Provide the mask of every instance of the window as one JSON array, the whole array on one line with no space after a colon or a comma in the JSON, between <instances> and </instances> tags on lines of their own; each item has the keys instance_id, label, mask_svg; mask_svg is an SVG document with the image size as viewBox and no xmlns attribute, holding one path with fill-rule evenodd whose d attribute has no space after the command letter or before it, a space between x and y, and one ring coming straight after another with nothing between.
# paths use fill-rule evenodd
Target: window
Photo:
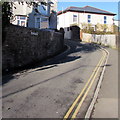
<instances>
[{"instance_id":1,"label":"window","mask_svg":"<svg viewBox=\"0 0 120 120\"><path fill-rule=\"evenodd\" d=\"M77 15L73 15L73 22L77 22Z\"/></svg>"},{"instance_id":2,"label":"window","mask_svg":"<svg viewBox=\"0 0 120 120\"><path fill-rule=\"evenodd\" d=\"M47 22L47 18L41 18L41 22Z\"/></svg>"},{"instance_id":3,"label":"window","mask_svg":"<svg viewBox=\"0 0 120 120\"><path fill-rule=\"evenodd\" d=\"M107 22L107 18L108 17L104 16L104 24L108 23Z\"/></svg>"},{"instance_id":4,"label":"window","mask_svg":"<svg viewBox=\"0 0 120 120\"><path fill-rule=\"evenodd\" d=\"M27 20L25 16L16 16L17 20L17 25L26 27L26 20Z\"/></svg>"},{"instance_id":5,"label":"window","mask_svg":"<svg viewBox=\"0 0 120 120\"><path fill-rule=\"evenodd\" d=\"M17 19L19 19L19 16L17 16Z\"/></svg>"},{"instance_id":6,"label":"window","mask_svg":"<svg viewBox=\"0 0 120 120\"><path fill-rule=\"evenodd\" d=\"M88 15L88 19L92 18L91 17L91 15Z\"/></svg>"},{"instance_id":7,"label":"window","mask_svg":"<svg viewBox=\"0 0 120 120\"><path fill-rule=\"evenodd\" d=\"M17 20L17 25L20 25L20 20Z\"/></svg>"},{"instance_id":8,"label":"window","mask_svg":"<svg viewBox=\"0 0 120 120\"><path fill-rule=\"evenodd\" d=\"M91 15L88 15L88 23L91 23Z\"/></svg>"},{"instance_id":9,"label":"window","mask_svg":"<svg viewBox=\"0 0 120 120\"><path fill-rule=\"evenodd\" d=\"M21 26L24 26L25 28L25 21L21 21Z\"/></svg>"},{"instance_id":10,"label":"window","mask_svg":"<svg viewBox=\"0 0 120 120\"><path fill-rule=\"evenodd\" d=\"M27 17L20 16L21 21L22 20L25 20L26 18Z\"/></svg>"},{"instance_id":11,"label":"window","mask_svg":"<svg viewBox=\"0 0 120 120\"><path fill-rule=\"evenodd\" d=\"M108 19L106 18L108 17L104 16L104 20Z\"/></svg>"},{"instance_id":12,"label":"window","mask_svg":"<svg viewBox=\"0 0 120 120\"><path fill-rule=\"evenodd\" d=\"M89 23L92 21L88 20L88 24Z\"/></svg>"},{"instance_id":13,"label":"window","mask_svg":"<svg viewBox=\"0 0 120 120\"><path fill-rule=\"evenodd\" d=\"M36 18L36 28L40 28L40 18Z\"/></svg>"},{"instance_id":14,"label":"window","mask_svg":"<svg viewBox=\"0 0 120 120\"><path fill-rule=\"evenodd\" d=\"M40 18L37 18L37 22L40 22Z\"/></svg>"},{"instance_id":15,"label":"window","mask_svg":"<svg viewBox=\"0 0 120 120\"><path fill-rule=\"evenodd\" d=\"M105 24L108 22L104 21L104 25Z\"/></svg>"}]
</instances>

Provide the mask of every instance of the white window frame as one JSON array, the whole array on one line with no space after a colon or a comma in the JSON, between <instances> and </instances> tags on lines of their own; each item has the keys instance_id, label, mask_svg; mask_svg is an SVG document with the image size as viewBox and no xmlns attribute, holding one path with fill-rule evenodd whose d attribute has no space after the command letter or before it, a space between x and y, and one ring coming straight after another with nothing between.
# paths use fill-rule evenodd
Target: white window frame
<instances>
[{"instance_id":1,"label":"white window frame","mask_svg":"<svg viewBox=\"0 0 120 120\"><path fill-rule=\"evenodd\" d=\"M19 26L22 26L22 21L26 22L25 23L24 27L28 26L27 25L27 17L25 16L16 16L16 22L17 20L16 25L18 25L18 20L19 22ZM25 19L20 19L20 17L25 17Z\"/></svg>"},{"instance_id":2,"label":"white window frame","mask_svg":"<svg viewBox=\"0 0 120 120\"><path fill-rule=\"evenodd\" d=\"M73 23L77 23L78 21L78 15L77 14L73 14ZM77 17L74 17L75 16Z\"/></svg>"}]
</instances>

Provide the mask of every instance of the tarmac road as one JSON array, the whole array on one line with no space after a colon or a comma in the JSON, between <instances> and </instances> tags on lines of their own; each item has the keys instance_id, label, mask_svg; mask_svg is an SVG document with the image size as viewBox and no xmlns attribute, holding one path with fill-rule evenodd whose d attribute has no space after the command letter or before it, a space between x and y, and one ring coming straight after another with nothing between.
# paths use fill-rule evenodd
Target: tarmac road
<instances>
[{"instance_id":1,"label":"tarmac road","mask_svg":"<svg viewBox=\"0 0 120 120\"><path fill-rule=\"evenodd\" d=\"M75 99L81 91L87 81L92 73L95 67L99 61L102 55L102 53L96 45L85 43L81 43L69 41L66 41L66 45L70 46L70 50L65 53L58 56L49 60L41 67L38 66L34 68L32 68L26 71L17 73L12 75L5 76L3 77L3 81L7 80L7 83L3 84L3 96L2 103L3 118L63 118L65 114ZM78 116L82 117L84 113L84 109L81 115ZM86 108L88 107L85 105L83 108ZM86 102L86 104L89 103L90 102Z\"/></svg>"}]
</instances>

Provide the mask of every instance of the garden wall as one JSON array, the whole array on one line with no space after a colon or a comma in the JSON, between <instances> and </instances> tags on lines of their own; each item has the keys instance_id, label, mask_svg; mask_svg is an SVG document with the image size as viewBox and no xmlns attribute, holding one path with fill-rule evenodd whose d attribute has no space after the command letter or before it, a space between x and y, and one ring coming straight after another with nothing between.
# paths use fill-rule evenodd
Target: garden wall
<instances>
[{"instance_id":1,"label":"garden wall","mask_svg":"<svg viewBox=\"0 0 120 120\"><path fill-rule=\"evenodd\" d=\"M82 41L89 42L93 42L105 45L106 46L110 46L116 48L117 46L117 42L118 44L116 37L116 35L110 34L112 35L105 34L107 35L99 35L93 34L83 33L82 36Z\"/></svg>"},{"instance_id":2,"label":"garden wall","mask_svg":"<svg viewBox=\"0 0 120 120\"><path fill-rule=\"evenodd\" d=\"M64 46L64 41L62 33L53 31L54 30L43 30L32 28L28 28L12 25L11 24L9 28L8 26L5 30L6 34L5 36L6 36L2 46L2 66L3 70L8 70L27 65L31 63L35 63L47 58L48 57L58 54L63 48Z\"/></svg>"}]
</instances>

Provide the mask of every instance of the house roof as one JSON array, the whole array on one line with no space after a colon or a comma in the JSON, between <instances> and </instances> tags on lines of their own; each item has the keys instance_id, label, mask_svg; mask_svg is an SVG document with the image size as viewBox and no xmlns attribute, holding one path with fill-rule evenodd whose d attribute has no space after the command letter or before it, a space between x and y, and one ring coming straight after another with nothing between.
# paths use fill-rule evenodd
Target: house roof
<instances>
[{"instance_id":1,"label":"house roof","mask_svg":"<svg viewBox=\"0 0 120 120\"><path fill-rule=\"evenodd\" d=\"M110 12L100 9L93 7L89 6L81 7L76 7L72 6L70 7L69 7L62 11L59 11L58 14L59 16L61 14L69 11L74 12L88 13L102 14L107 15L113 15L113 16L117 14L115 14Z\"/></svg>"}]
</instances>

